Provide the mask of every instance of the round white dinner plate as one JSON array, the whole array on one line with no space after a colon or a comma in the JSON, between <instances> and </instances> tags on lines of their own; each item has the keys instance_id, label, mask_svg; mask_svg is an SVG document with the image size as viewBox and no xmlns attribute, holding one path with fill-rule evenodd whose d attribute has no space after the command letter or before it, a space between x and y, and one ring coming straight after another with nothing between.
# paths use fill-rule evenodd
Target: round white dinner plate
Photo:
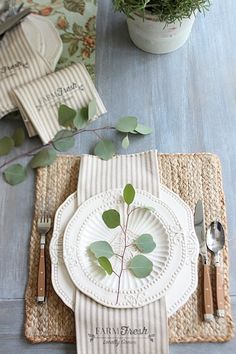
<instances>
[{"instance_id":1,"label":"round white dinner plate","mask_svg":"<svg viewBox=\"0 0 236 354\"><path fill-rule=\"evenodd\" d=\"M63 45L59 34L52 22L42 16L31 14L23 21L21 25L26 36L32 48L36 51L46 60L53 71L55 70L58 61L62 53Z\"/></svg>"},{"instance_id":2,"label":"round white dinner plate","mask_svg":"<svg viewBox=\"0 0 236 354\"><path fill-rule=\"evenodd\" d=\"M127 205L123 202L122 189L105 191L88 199L79 207L66 227L63 242L63 255L68 272L77 289L101 304L109 307L120 308L140 307L155 301L164 295L174 281L184 264L186 256L186 249L184 233L178 220L170 208L160 199L145 191L137 190L132 207L136 210L130 214L127 235L127 244L132 245L141 234L151 234L157 247L147 256L153 265L152 271L146 278L137 278L128 268L131 260L140 253L135 245L128 247L125 252L123 261L117 256L113 256L111 261L114 272L108 276L98 265L96 258L89 253L89 246L96 241L107 241L112 247L115 254L122 255L124 248L124 234L121 227L110 229L106 226L102 218L103 212L109 209L118 209L121 219L121 225L125 228L126 223ZM121 270L122 263L124 269L119 280L118 275ZM153 208L153 211L146 211L145 207Z\"/></svg>"},{"instance_id":3,"label":"round white dinner plate","mask_svg":"<svg viewBox=\"0 0 236 354\"><path fill-rule=\"evenodd\" d=\"M197 284L197 270L198 248L198 242L194 231L192 214L190 208L183 201L180 197L162 185L160 188L161 199L170 206L179 220L184 230L187 246L187 256L182 269L166 293L167 313L169 317L176 312L189 298L196 288ZM63 241L64 231L68 222L74 214L77 209L77 193L73 193L58 209L55 217L53 234L50 246L50 253L52 265L52 281L55 291L67 306L74 310L75 298L75 291L76 289L69 275L64 263L63 256Z\"/></svg>"}]
</instances>

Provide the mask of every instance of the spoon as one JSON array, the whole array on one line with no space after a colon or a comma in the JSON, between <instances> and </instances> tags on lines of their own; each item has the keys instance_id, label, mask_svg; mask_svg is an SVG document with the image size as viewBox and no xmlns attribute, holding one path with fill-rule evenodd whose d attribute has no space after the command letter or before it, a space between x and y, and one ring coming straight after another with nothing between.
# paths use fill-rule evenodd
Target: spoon
<instances>
[{"instance_id":1,"label":"spoon","mask_svg":"<svg viewBox=\"0 0 236 354\"><path fill-rule=\"evenodd\" d=\"M220 317L224 317L225 312L224 307L224 300L223 277L223 268L221 264L221 259L220 252L223 248L225 243L225 236L223 227L219 221L216 221L212 222L207 231L207 245L210 250L214 253L214 264L216 268L216 294L217 312L217 316Z\"/></svg>"}]
</instances>

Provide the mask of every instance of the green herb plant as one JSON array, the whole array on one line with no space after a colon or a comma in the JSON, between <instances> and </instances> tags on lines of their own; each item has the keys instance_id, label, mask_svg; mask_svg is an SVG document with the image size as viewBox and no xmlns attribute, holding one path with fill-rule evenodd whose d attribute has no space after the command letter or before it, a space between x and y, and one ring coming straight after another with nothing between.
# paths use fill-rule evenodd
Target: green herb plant
<instances>
[{"instance_id":1,"label":"green herb plant","mask_svg":"<svg viewBox=\"0 0 236 354\"><path fill-rule=\"evenodd\" d=\"M135 277L140 278L145 278L150 275L153 269L153 264L150 259L143 255L151 252L155 249L156 245L151 234L143 234L139 236L130 244L128 244L127 236L129 229L129 225L130 215L142 207L132 207L135 197L135 189L131 184L127 184L123 191L123 200L126 206L126 218L123 225L121 223L121 218L119 212L114 209L109 209L102 214L103 223L110 229L114 229L120 227L121 231L120 238L121 236L121 242L124 246L121 254L116 254L109 243L106 241L96 241L89 245L90 252L95 258L100 266L108 275L115 274L118 279L116 305L118 303L119 299L121 279L123 272L127 270L132 272ZM135 255L128 263L128 267L125 263L125 258L127 249L132 246L142 254ZM110 259L113 257L119 257L120 261L120 269L117 273L113 268ZM152 209L152 208L145 207L144 209L149 213Z\"/></svg>"},{"instance_id":2,"label":"green herb plant","mask_svg":"<svg viewBox=\"0 0 236 354\"><path fill-rule=\"evenodd\" d=\"M30 168L34 169L51 165L56 160L58 152L66 152L75 146L75 136L84 133L93 133L100 140L96 144L94 150L94 154L104 160L108 160L115 154L117 150L116 146L112 140L104 139L97 133L103 131L114 130L122 134L122 147L127 149L129 145L129 135L146 135L151 133L152 129L139 123L136 117L129 116L123 117L118 121L116 126L106 126L99 128L90 128L91 121L95 116L97 112L96 101L92 100L87 106L77 110L71 108L64 104L60 105L58 112L58 119L59 123L62 128L48 144L40 145L26 152L19 154L0 164L0 171L3 170L3 175L6 182L11 185L16 185L22 182L26 179L28 170ZM0 158L5 156L12 152L13 149L22 146L25 140L25 133L23 128L19 128L10 136L5 136L0 139ZM15 162L24 157L31 157L27 166Z\"/></svg>"},{"instance_id":3,"label":"green herb plant","mask_svg":"<svg viewBox=\"0 0 236 354\"><path fill-rule=\"evenodd\" d=\"M147 14L155 15L158 21L165 22L167 25L176 21L182 22L183 18L189 18L190 16L198 11L203 13L210 8L210 0L112 0L114 5L115 10L125 13L128 17L132 18L133 12L140 13L144 16Z\"/></svg>"}]
</instances>

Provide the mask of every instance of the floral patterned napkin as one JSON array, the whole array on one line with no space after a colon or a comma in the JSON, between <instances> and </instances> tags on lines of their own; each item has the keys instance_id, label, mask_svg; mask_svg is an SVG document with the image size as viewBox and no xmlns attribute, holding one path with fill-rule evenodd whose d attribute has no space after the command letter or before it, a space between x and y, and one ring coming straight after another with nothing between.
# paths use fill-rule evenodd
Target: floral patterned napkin
<instances>
[{"instance_id":1,"label":"floral patterned napkin","mask_svg":"<svg viewBox=\"0 0 236 354\"><path fill-rule=\"evenodd\" d=\"M96 24L97 0L23 0L26 7L30 7L32 11L40 15L48 17L55 25L59 32L63 43L63 52L58 64L57 68L62 68L68 66L73 63L82 62L86 65L86 67L93 79L95 78L95 50L96 28ZM22 0L17 0L17 3L21 3Z\"/></svg>"}]
</instances>

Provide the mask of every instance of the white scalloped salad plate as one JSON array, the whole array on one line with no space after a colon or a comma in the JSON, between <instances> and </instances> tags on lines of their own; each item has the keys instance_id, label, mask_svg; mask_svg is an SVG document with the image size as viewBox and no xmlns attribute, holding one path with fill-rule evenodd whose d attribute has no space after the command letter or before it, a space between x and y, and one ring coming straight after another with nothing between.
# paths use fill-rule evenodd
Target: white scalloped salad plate
<instances>
[{"instance_id":1,"label":"white scalloped salad plate","mask_svg":"<svg viewBox=\"0 0 236 354\"><path fill-rule=\"evenodd\" d=\"M164 295L174 281L184 264L186 256L185 237L180 224L171 209L160 199L145 191L137 190L132 207L135 211L130 213L125 243L124 231L126 223L127 206L122 197L122 189L105 191L88 199L79 207L66 227L63 242L63 257L70 276L76 287L82 292L104 306L120 308L140 307L155 301ZM153 263L153 268L150 274L144 278L136 277L128 268L132 259L140 253L136 246L132 246L135 240L142 234L151 234L156 244L154 251L148 254L148 259ZM89 247L93 242L105 240L112 246L115 254L112 258L111 263L114 271L109 276L98 266L97 259L90 254ZM107 227L102 218L102 213L109 209L115 209L119 211L123 228L119 226L113 229ZM145 210L146 206L153 208L153 211ZM124 251L125 244L132 245ZM122 276L118 277L121 271L123 266ZM123 253L123 259L120 258Z\"/></svg>"},{"instance_id":2,"label":"white scalloped salad plate","mask_svg":"<svg viewBox=\"0 0 236 354\"><path fill-rule=\"evenodd\" d=\"M198 242L194 230L192 213L189 207L183 201L180 197L161 184L161 200L167 204L174 212L180 223L184 231L184 235L186 240L186 258L183 266L173 283L166 291L167 312L169 317L175 313L189 298L196 288L197 284L197 271L198 249ZM77 193L72 193L67 199L58 209L55 218L53 235L50 246L50 251L52 266L52 281L55 291L67 306L74 310L75 292L76 288L69 275L63 259L63 242L64 232L69 220L73 217L77 209Z\"/></svg>"}]
</instances>

